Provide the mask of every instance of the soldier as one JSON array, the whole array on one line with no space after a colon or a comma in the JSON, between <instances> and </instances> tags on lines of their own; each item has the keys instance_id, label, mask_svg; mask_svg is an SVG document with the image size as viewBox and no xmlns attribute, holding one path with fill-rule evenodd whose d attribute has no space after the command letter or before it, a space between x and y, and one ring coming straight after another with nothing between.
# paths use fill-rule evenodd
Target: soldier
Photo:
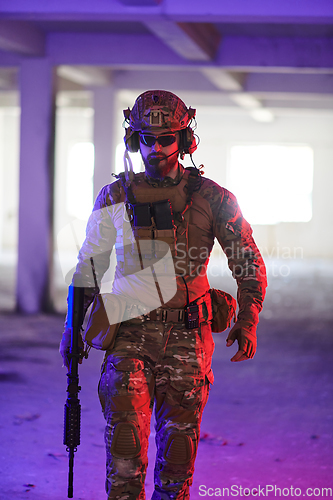
<instances>
[{"instance_id":1,"label":"soldier","mask_svg":"<svg viewBox=\"0 0 333 500\"><path fill-rule=\"evenodd\" d=\"M202 414L213 379L211 362L214 346L211 330L212 314L212 297L206 271L215 237L226 254L229 266L238 285L238 317L227 338L227 347L238 341L238 350L231 360L235 362L252 358L256 350L256 327L266 288L265 266L252 237L251 227L244 219L234 196L228 191L200 174L197 168L186 168L178 161L197 148L192 126L195 110L187 107L176 95L166 91L145 91L137 98L133 108L124 111L127 126L124 141L129 152L140 151L146 172L134 174L128 166L115 182L102 188L97 198L87 229L87 238L81 249L76 272L89 278L90 257L93 256L98 286L109 265L111 249L115 245L117 260L113 293L126 298L126 312L120 325L112 348L106 351L99 387L99 395L106 422L105 438L107 458L106 490L109 499L130 500L145 498L144 484L147 465L147 451L152 409L155 402L157 456L155 464L153 500L188 499L199 439ZM85 309L89 306L99 289L97 285L85 293ZM69 343L66 328L60 348L65 360Z\"/></svg>"}]
</instances>

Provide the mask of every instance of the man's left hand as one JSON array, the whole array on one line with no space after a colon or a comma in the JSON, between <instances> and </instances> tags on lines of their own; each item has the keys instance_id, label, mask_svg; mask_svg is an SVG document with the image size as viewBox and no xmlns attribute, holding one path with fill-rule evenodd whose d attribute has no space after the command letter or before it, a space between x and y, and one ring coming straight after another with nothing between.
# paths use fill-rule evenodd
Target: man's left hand
<instances>
[{"instance_id":1,"label":"man's left hand","mask_svg":"<svg viewBox=\"0 0 333 500\"><path fill-rule=\"evenodd\" d=\"M226 340L226 346L229 347L237 340L239 349L236 353L231 359L232 362L236 362L246 360L254 357L256 350L257 341L256 340L256 327L242 320L238 320L230 331Z\"/></svg>"}]
</instances>

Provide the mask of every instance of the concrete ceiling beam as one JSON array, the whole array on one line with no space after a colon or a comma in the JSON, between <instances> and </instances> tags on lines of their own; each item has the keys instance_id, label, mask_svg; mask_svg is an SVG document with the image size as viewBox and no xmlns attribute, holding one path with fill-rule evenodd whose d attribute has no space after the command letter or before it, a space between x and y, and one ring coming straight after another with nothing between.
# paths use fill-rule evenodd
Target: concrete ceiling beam
<instances>
[{"instance_id":1,"label":"concrete ceiling beam","mask_svg":"<svg viewBox=\"0 0 333 500\"><path fill-rule=\"evenodd\" d=\"M300 2L285 0L279 0L279 2L267 2L267 0L236 0L232 2L191 0L164 0L160 2L156 0L84 0L51 0L44 2L37 0L5 0L0 2L1 14L5 16L18 17L34 15L34 19L74 19L105 20L109 19L118 20L131 20L131 16L135 16L138 21L147 20L147 16L161 16L161 20L166 16L171 20L186 22L259 22L314 23L331 24L333 20L333 4L331 0L304 0Z\"/></svg>"},{"instance_id":2,"label":"concrete ceiling beam","mask_svg":"<svg viewBox=\"0 0 333 500\"><path fill-rule=\"evenodd\" d=\"M155 6L161 3L162 0L118 0L119 3L124 5L127 6Z\"/></svg>"},{"instance_id":3,"label":"concrete ceiling beam","mask_svg":"<svg viewBox=\"0 0 333 500\"><path fill-rule=\"evenodd\" d=\"M257 73L252 73L247 76L244 90L252 93L255 92L265 92L298 93L333 94L333 74L289 74Z\"/></svg>"},{"instance_id":4,"label":"concrete ceiling beam","mask_svg":"<svg viewBox=\"0 0 333 500\"><path fill-rule=\"evenodd\" d=\"M57 68L57 73L59 76L72 82L84 86L106 86L110 85L111 81L111 71L107 69L89 66L72 66L62 65Z\"/></svg>"},{"instance_id":5,"label":"concrete ceiling beam","mask_svg":"<svg viewBox=\"0 0 333 500\"><path fill-rule=\"evenodd\" d=\"M238 93L231 93L229 94L229 98L238 105L243 108L248 109L250 110L255 109L262 107L262 105L261 101L252 95L247 93L240 92Z\"/></svg>"},{"instance_id":6,"label":"concrete ceiling beam","mask_svg":"<svg viewBox=\"0 0 333 500\"><path fill-rule=\"evenodd\" d=\"M121 68L125 68L129 65L139 67L143 65L152 67L156 65L166 66L167 67L171 65L179 66L187 62L158 39L152 34L143 34L139 35L127 34L91 33L49 33L47 41L47 48L48 54L52 61L57 65L83 65L106 66Z\"/></svg>"},{"instance_id":7,"label":"concrete ceiling beam","mask_svg":"<svg viewBox=\"0 0 333 500\"><path fill-rule=\"evenodd\" d=\"M333 69L333 38L297 37L259 37L237 36L224 36L220 48L219 53L216 59L216 63L220 66L236 70L247 71L253 68L270 68L270 70L279 69L297 68L307 70L312 68L325 69Z\"/></svg>"},{"instance_id":8,"label":"concrete ceiling beam","mask_svg":"<svg viewBox=\"0 0 333 500\"><path fill-rule=\"evenodd\" d=\"M221 36L213 24L205 23L177 23L166 20L160 20L156 21L149 21L144 23L149 30L158 38L180 56L188 60L195 61L210 61L214 59L220 42Z\"/></svg>"},{"instance_id":9,"label":"concrete ceiling beam","mask_svg":"<svg viewBox=\"0 0 333 500\"><path fill-rule=\"evenodd\" d=\"M243 87L245 75L244 73L240 73L230 72L220 68L214 67L202 68L202 73L206 76L208 80L214 84L216 88L220 89L224 91L242 91Z\"/></svg>"},{"instance_id":10,"label":"concrete ceiling beam","mask_svg":"<svg viewBox=\"0 0 333 500\"><path fill-rule=\"evenodd\" d=\"M0 49L5 51L28 55L39 56L44 55L45 49L45 38L43 33L38 29L29 23L24 21L8 21L0 20Z\"/></svg>"},{"instance_id":11,"label":"concrete ceiling beam","mask_svg":"<svg viewBox=\"0 0 333 500\"><path fill-rule=\"evenodd\" d=\"M166 38L160 33L158 38L152 34L142 34L138 35L128 34L90 33L50 33L47 38L47 53L55 64L116 66L122 68L129 66L179 66L191 68L216 67L229 71L241 72L256 71L302 71L309 72L317 68L320 72L333 70L333 38L256 37L230 36L223 37L213 63L208 60L195 61L189 59L189 53L180 55L185 45L177 52L166 43ZM193 52L193 57L199 57L200 52L205 57L199 47L181 30L177 28L178 35L192 44ZM175 26L172 22L170 26Z\"/></svg>"},{"instance_id":12,"label":"concrete ceiling beam","mask_svg":"<svg viewBox=\"0 0 333 500\"><path fill-rule=\"evenodd\" d=\"M141 69L116 71L113 74L113 83L117 89L144 89L148 86L151 88L164 88L176 92L181 90L188 91L193 91L208 92L215 91L216 87L206 79L204 75L200 72L188 70L182 71L173 68L161 70L151 68L147 70L139 70Z\"/></svg>"}]
</instances>

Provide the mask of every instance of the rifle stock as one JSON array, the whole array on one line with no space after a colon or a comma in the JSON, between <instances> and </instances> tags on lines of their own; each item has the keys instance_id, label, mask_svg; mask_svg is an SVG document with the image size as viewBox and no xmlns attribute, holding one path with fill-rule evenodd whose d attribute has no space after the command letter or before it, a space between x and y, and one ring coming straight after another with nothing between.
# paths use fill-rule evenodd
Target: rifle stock
<instances>
[{"instance_id":1,"label":"rifle stock","mask_svg":"<svg viewBox=\"0 0 333 500\"><path fill-rule=\"evenodd\" d=\"M78 284L78 277L74 275L73 283L69 288L68 313L68 325L71 329L71 345L69 353L69 369L67 375L67 399L65 404L64 421L64 444L69 455L68 492L68 498L73 498L73 481L74 455L80 443L81 404L78 395L81 388L79 384L78 367L80 355L78 341L83 320L84 312L84 288Z\"/></svg>"}]
</instances>

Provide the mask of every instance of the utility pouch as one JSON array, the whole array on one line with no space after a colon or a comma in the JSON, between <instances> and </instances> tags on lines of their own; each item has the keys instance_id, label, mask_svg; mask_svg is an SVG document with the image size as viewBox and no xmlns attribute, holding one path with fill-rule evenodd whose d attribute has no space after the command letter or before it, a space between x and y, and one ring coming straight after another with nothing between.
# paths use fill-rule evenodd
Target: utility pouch
<instances>
[{"instance_id":1,"label":"utility pouch","mask_svg":"<svg viewBox=\"0 0 333 500\"><path fill-rule=\"evenodd\" d=\"M158 201L151 203L136 203L131 205L133 212L133 227L150 227L152 224L152 217L154 218L156 229L159 230L174 229L174 222L172 209L171 205L170 200L166 200Z\"/></svg>"},{"instance_id":2,"label":"utility pouch","mask_svg":"<svg viewBox=\"0 0 333 500\"><path fill-rule=\"evenodd\" d=\"M156 226L156 229L159 230L174 229L174 221L172 209L171 204L169 199L166 200L158 201L152 203L153 214Z\"/></svg>"},{"instance_id":3,"label":"utility pouch","mask_svg":"<svg viewBox=\"0 0 333 500\"><path fill-rule=\"evenodd\" d=\"M197 304L193 304L186 307L185 308L185 325L187 329L192 329L199 328L199 307Z\"/></svg>"},{"instance_id":4,"label":"utility pouch","mask_svg":"<svg viewBox=\"0 0 333 500\"><path fill-rule=\"evenodd\" d=\"M120 325L123 319L126 307L126 300L118 295L110 293L105 293L101 294L97 294L93 301L86 329L82 333L83 340L90 346L100 350L108 350L112 349Z\"/></svg>"},{"instance_id":5,"label":"utility pouch","mask_svg":"<svg viewBox=\"0 0 333 500\"><path fill-rule=\"evenodd\" d=\"M133 225L136 227L148 227L152 225L151 216L151 210L150 203L137 203L131 205L133 212Z\"/></svg>"},{"instance_id":6,"label":"utility pouch","mask_svg":"<svg viewBox=\"0 0 333 500\"><path fill-rule=\"evenodd\" d=\"M212 309L213 317L211 327L213 332L217 333L223 331L230 326L232 319L236 320L236 310L237 304L235 299L231 295L224 291L212 288L210 291L212 303Z\"/></svg>"}]
</instances>

